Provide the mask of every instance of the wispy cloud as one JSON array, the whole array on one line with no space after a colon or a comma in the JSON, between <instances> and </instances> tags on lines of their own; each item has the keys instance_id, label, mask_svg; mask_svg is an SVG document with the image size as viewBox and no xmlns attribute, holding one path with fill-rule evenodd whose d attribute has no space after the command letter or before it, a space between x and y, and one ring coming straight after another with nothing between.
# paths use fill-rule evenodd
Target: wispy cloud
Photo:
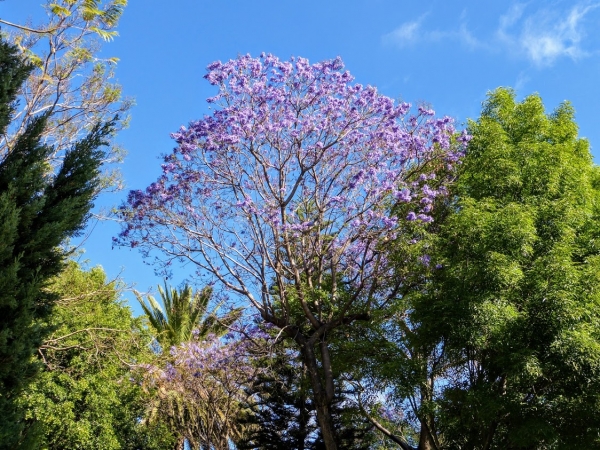
<instances>
[{"instance_id":1,"label":"wispy cloud","mask_svg":"<svg viewBox=\"0 0 600 450\"><path fill-rule=\"evenodd\" d=\"M518 5L512 8L506 15L501 17L497 35L499 39L515 54L523 54L537 66L551 66L558 58L567 57L576 60L589 54L582 47L582 40L585 35L583 20L588 13L600 5L596 4L584 6L580 4L573 7L565 13L554 10L544 9L524 18L524 5Z\"/></svg>"},{"instance_id":2,"label":"wispy cloud","mask_svg":"<svg viewBox=\"0 0 600 450\"><path fill-rule=\"evenodd\" d=\"M384 43L391 44L401 47L405 47L413 44L422 39L422 34L420 31L422 22L425 16L421 16L418 20L406 22L401 25L393 31L383 36L382 40Z\"/></svg>"},{"instance_id":3,"label":"wispy cloud","mask_svg":"<svg viewBox=\"0 0 600 450\"><path fill-rule=\"evenodd\" d=\"M514 87L517 92L524 90L526 84L530 81L530 77L524 72L520 72L514 84Z\"/></svg>"},{"instance_id":4,"label":"wispy cloud","mask_svg":"<svg viewBox=\"0 0 600 450\"><path fill-rule=\"evenodd\" d=\"M552 65L560 58L567 57L575 60L589 55L582 45L585 37L586 16L593 10L600 7L600 3L591 4L587 3L579 3L569 9L563 10L545 8L529 13L527 5L522 3L513 4L506 13L499 18L497 27L494 33L484 38L477 37L468 28L465 21L466 13L462 11L459 28L442 30L436 29L426 29L423 25L426 15L414 21L405 22L393 31L381 37L384 43L402 47L412 46L418 43L451 40L459 42L470 50L484 50L492 52L503 51L517 57L526 58L538 67L547 67Z\"/></svg>"},{"instance_id":5,"label":"wispy cloud","mask_svg":"<svg viewBox=\"0 0 600 450\"><path fill-rule=\"evenodd\" d=\"M382 38L383 44L394 45L401 48L411 46L423 42L438 42L448 40L459 41L471 49L485 46L485 43L479 41L467 28L463 23L457 30L427 30L422 26L425 16L421 16L420 18L414 21L409 21L402 24L392 32L385 34Z\"/></svg>"}]
</instances>

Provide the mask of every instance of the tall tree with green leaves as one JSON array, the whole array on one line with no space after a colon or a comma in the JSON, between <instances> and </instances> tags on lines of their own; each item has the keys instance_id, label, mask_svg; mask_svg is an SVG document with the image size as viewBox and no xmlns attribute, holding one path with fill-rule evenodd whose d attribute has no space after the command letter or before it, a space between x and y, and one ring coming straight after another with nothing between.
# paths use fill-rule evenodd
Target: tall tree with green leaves
<instances>
[{"instance_id":1,"label":"tall tree with green leaves","mask_svg":"<svg viewBox=\"0 0 600 450\"><path fill-rule=\"evenodd\" d=\"M6 448L11 448L18 442L22 427L20 414L15 407L16 398L36 371L37 365L30 360L48 331L36 324L36 319L46 316L52 309L57 296L45 288L48 281L62 270L66 254L60 244L81 230L89 213L98 183L99 169L103 154L100 149L112 131L112 123L95 126L88 135L66 151L62 164L55 174L48 170L47 158L55 149L40 143L40 137L45 127L47 115L35 118L17 138L11 151L0 160L0 415L0 444ZM16 48L0 41L0 135L9 125L14 111L13 106L19 88L31 70L21 59Z\"/></svg>"},{"instance_id":2,"label":"tall tree with green leaves","mask_svg":"<svg viewBox=\"0 0 600 450\"><path fill-rule=\"evenodd\" d=\"M52 329L52 333L45 338L39 350L39 357L43 362L44 368L34 382L21 394L19 402L26 414L31 442L36 442L38 448L62 450L77 449L163 449L172 446L175 440L163 423L143 421L148 396L140 385L137 367L154 356L149 345L152 338L139 318L133 318L131 311L119 298L120 293L118 283L107 281L104 271L99 267L83 270L74 262L70 262L65 270L48 287L60 297L51 315L43 321L45 327Z\"/></svg>"},{"instance_id":3,"label":"tall tree with green leaves","mask_svg":"<svg viewBox=\"0 0 600 450\"><path fill-rule=\"evenodd\" d=\"M573 107L565 102L548 115L538 94L518 102L512 89L498 89L489 94L479 119L468 124L473 137L462 165L453 201L448 203L444 213L438 216L437 234L428 241L430 256L423 285L404 298L409 323L398 333L409 356L396 364L405 378L397 385L398 399L412 399L412 413L422 425L418 449L511 449L600 448L600 222L600 172L592 161L587 140L579 138Z\"/></svg>"},{"instance_id":4,"label":"tall tree with green leaves","mask_svg":"<svg viewBox=\"0 0 600 450\"><path fill-rule=\"evenodd\" d=\"M120 118L113 123L116 131L126 126L128 122L127 112L133 106L133 101L122 96L122 87L113 79L118 58L102 56L101 51L103 42L112 40L117 34L116 28L127 4L127 0L45 0L40 11L32 11L34 18L20 23L9 15L0 18L3 36L18 48L20 53L32 64L33 69L18 91L20 101L11 123L0 136L0 156L5 155L11 151L16 141L33 118L42 113L47 114L46 125L41 134L42 142L52 145L54 150L47 155L48 162L55 168L59 167L64 156L64 150L85 136L97 122L107 122L117 114ZM125 152L112 142L104 156L102 182L98 187L103 189L120 188L121 182L119 174L110 163L120 162ZM46 19L38 23L38 17L45 15Z\"/></svg>"}]
</instances>

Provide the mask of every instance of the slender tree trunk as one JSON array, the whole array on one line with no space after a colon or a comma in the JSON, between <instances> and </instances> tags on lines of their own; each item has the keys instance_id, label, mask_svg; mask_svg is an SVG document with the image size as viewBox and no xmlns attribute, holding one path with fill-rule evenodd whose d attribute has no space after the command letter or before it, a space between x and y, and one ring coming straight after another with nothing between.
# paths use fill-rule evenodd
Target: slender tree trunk
<instances>
[{"instance_id":1,"label":"slender tree trunk","mask_svg":"<svg viewBox=\"0 0 600 450\"><path fill-rule=\"evenodd\" d=\"M317 411L317 418L319 425L323 438L324 443L327 450L337 450L337 445L334 426L333 425L333 420L330 409L330 405L317 405L316 409Z\"/></svg>"},{"instance_id":2,"label":"slender tree trunk","mask_svg":"<svg viewBox=\"0 0 600 450\"><path fill-rule=\"evenodd\" d=\"M175 446L175 450L184 450L185 448L185 439L186 438L183 437L179 438Z\"/></svg>"},{"instance_id":3,"label":"slender tree trunk","mask_svg":"<svg viewBox=\"0 0 600 450\"><path fill-rule=\"evenodd\" d=\"M418 450L432 450L437 449L434 439L433 432L433 417L429 414L427 414L420 418L420 422L421 426L419 438L419 443ZM431 399L431 392L432 386L430 386L420 388L421 394L421 401L423 402L427 401L428 403Z\"/></svg>"},{"instance_id":4,"label":"slender tree trunk","mask_svg":"<svg viewBox=\"0 0 600 450\"><path fill-rule=\"evenodd\" d=\"M308 437L308 423L309 413L307 410L307 394L305 388L306 365L302 362L302 368L300 386L300 412L298 420L299 431L299 435L298 450L305 450L307 435Z\"/></svg>"},{"instance_id":5,"label":"slender tree trunk","mask_svg":"<svg viewBox=\"0 0 600 450\"><path fill-rule=\"evenodd\" d=\"M434 448L430 435L427 424L421 421L421 426L419 443L418 450L433 450Z\"/></svg>"},{"instance_id":6,"label":"slender tree trunk","mask_svg":"<svg viewBox=\"0 0 600 450\"><path fill-rule=\"evenodd\" d=\"M314 401L317 414L317 419L324 443L327 450L338 450L335 430L331 410L331 406L333 399L333 386L332 373L329 361L329 357L325 343L321 343L321 352L324 357L325 363L321 375L314 350L313 343L309 340L304 339L300 345L302 350L301 352L311 383Z\"/></svg>"}]
</instances>

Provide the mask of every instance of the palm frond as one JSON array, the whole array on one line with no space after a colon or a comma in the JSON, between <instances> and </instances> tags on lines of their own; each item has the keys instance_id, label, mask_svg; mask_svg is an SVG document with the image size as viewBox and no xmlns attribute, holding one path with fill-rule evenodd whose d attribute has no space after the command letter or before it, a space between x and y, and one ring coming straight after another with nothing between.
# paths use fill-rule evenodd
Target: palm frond
<instances>
[{"instance_id":1,"label":"palm frond","mask_svg":"<svg viewBox=\"0 0 600 450\"><path fill-rule=\"evenodd\" d=\"M206 287L194 293L189 285L184 286L181 290L168 286L165 281L164 287L158 286L163 307L151 296L147 296L148 305L139 293L135 292L139 302L157 334L156 339L164 349L191 340L194 330L198 330L200 338L213 334L220 336L225 335L233 323L241 317L243 309L237 308L221 316L216 313L223 304L219 304L208 313L208 309L212 295L212 288Z\"/></svg>"}]
</instances>

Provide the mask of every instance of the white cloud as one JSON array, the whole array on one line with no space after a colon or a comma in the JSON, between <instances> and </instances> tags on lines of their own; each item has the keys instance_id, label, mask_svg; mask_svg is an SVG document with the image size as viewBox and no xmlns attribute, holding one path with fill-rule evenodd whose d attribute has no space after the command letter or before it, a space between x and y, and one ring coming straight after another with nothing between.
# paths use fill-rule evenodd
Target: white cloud
<instances>
[{"instance_id":1,"label":"white cloud","mask_svg":"<svg viewBox=\"0 0 600 450\"><path fill-rule=\"evenodd\" d=\"M593 10L600 7L600 3L593 4L587 3L579 3L567 10L543 9L527 14L527 5L522 3L514 3L506 13L499 18L498 26L494 34L486 39L475 36L466 25L466 11L462 11L458 28L443 30L426 30L423 26L425 15L414 21L405 22L393 31L383 36L382 41L402 48L422 42L437 42L447 40L457 41L471 50L485 50L491 52L501 51L530 60L535 66L542 67L551 66L559 58L567 57L575 60L588 55L581 44L585 36L584 22L588 14Z\"/></svg>"},{"instance_id":2,"label":"white cloud","mask_svg":"<svg viewBox=\"0 0 600 450\"><path fill-rule=\"evenodd\" d=\"M468 30L467 26L464 23L460 26L459 30L456 34L460 42L467 46L468 48L472 50L481 48L486 49L490 48L488 44L478 39Z\"/></svg>"},{"instance_id":3,"label":"white cloud","mask_svg":"<svg viewBox=\"0 0 600 450\"><path fill-rule=\"evenodd\" d=\"M393 31L383 36L382 41L386 44L391 44L401 48L413 45L419 42L437 42L447 40L452 40L459 41L471 49L473 49L485 46L485 44L474 37L463 23L459 29L446 31L444 30L424 30L422 24L425 16L421 16L418 20L406 22L401 25ZM465 13L463 12L462 17Z\"/></svg>"},{"instance_id":4,"label":"white cloud","mask_svg":"<svg viewBox=\"0 0 600 450\"><path fill-rule=\"evenodd\" d=\"M507 13L501 16L499 21L500 25L499 31L502 33L502 31L510 27L516 23L522 17L525 6L526 5L519 3L512 5Z\"/></svg>"},{"instance_id":5,"label":"white cloud","mask_svg":"<svg viewBox=\"0 0 600 450\"><path fill-rule=\"evenodd\" d=\"M592 10L599 6L598 4L585 6L580 4L573 7L565 14L555 10L544 9L522 19L524 7L520 5L515 6L505 15L501 17L497 35L501 42L505 44L514 54L522 54L532 61L536 66L551 66L558 58L565 57L576 59L587 55L581 46L581 42L584 36L584 28L582 22L585 16Z\"/></svg>"},{"instance_id":6,"label":"white cloud","mask_svg":"<svg viewBox=\"0 0 600 450\"><path fill-rule=\"evenodd\" d=\"M396 46L403 47L413 44L419 40L420 34L419 32L423 18L422 16L421 18L415 21L407 22L403 24L390 33L383 36L383 42L396 45Z\"/></svg>"}]
</instances>

